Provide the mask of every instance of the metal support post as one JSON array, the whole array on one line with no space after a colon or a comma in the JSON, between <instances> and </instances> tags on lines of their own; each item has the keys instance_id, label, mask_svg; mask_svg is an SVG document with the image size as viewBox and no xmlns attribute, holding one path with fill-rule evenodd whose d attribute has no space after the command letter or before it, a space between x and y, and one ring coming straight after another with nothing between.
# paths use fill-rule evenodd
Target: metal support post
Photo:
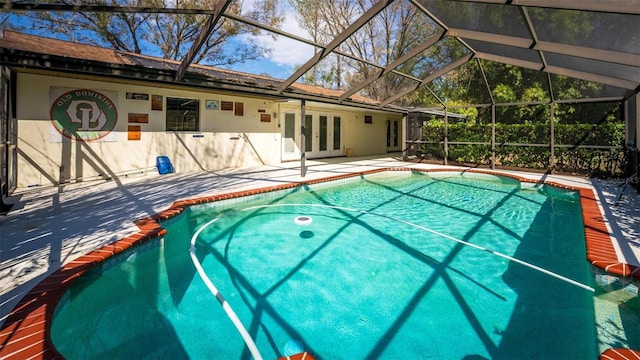
<instances>
[{"instance_id":1,"label":"metal support post","mask_svg":"<svg viewBox=\"0 0 640 360\"><path fill-rule=\"evenodd\" d=\"M301 145L300 176L305 178L306 172L306 155L305 151L306 145L306 129L305 125L306 113L306 104L305 100L301 100L301 142L300 147Z\"/></svg>"}]
</instances>

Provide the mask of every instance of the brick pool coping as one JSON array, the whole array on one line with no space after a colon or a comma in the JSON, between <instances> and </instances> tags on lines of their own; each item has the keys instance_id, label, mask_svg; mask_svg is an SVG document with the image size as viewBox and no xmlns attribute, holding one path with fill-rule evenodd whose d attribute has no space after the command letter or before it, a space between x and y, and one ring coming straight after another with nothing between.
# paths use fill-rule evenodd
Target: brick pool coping
<instances>
[{"instance_id":1,"label":"brick pool coping","mask_svg":"<svg viewBox=\"0 0 640 360\"><path fill-rule=\"evenodd\" d=\"M11 312L0 330L0 359L63 359L51 343L50 328L56 305L66 290L74 280L93 267L112 257L137 245L166 234L166 230L160 226L159 221L166 220L178 215L188 207L194 205L294 188L300 186L332 181L388 171L443 172L461 172L452 169L424 169L404 168L384 168L305 181L287 183L281 185L177 201L167 209L154 215L134 221L140 230L136 233L95 250L64 265L43 280L26 295ZM612 274L640 279L640 268L619 262L609 233L593 190L588 188L569 186L555 182L529 179L520 176L485 170L469 169L462 172L496 175L512 178L524 183L544 184L579 192L583 219L586 247L586 258L591 264ZM600 355L600 359L611 360L640 359L640 351L625 349L608 349Z\"/></svg>"}]
</instances>

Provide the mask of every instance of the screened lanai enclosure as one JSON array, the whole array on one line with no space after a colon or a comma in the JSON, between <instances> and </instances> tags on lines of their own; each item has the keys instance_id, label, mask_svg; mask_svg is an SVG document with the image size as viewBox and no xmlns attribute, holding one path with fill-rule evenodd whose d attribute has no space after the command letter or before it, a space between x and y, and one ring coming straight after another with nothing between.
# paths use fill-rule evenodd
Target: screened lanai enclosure
<instances>
[{"instance_id":1,"label":"screened lanai enclosure","mask_svg":"<svg viewBox=\"0 0 640 360\"><path fill-rule=\"evenodd\" d=\"M467 87L458 91L466 93L465 104L452 104L438 97L436 79L432 96L426 103L433 106L439 104L447 110L466 115L462 117L428 116L415 112L411 120L410 149L419 157L477 165L543 169L572 173L608 176L631 176L637 171L637 102L640 25L631 20L638 17L638 4L629 3L627 9L615 8L609 3L602 3L599 10L594 2L554 5L549 2L517 2L524 7L472 2L423 2L430 16L457 39L475 58L443 76L457 78L456 84ZM529 85L509 87L509 83Z\"/></svg>"},{"instance_id":2,"label":"screened lanai enclosure","mask_svg":"<svg viewBox=\"0 0 640 360\"><path fill-rule=\"evenodd\" d=\"M1 1L4 28L21 30L143 54L158 55L181 62L172 79L177 84L187 84L195 62L236 69L241 61L250 59L248 69L283 80L274 85L254 84L254 94L302 100L309 97L291 87L296 81L336 90L313 98L324 103L369 107L406 114L402 146L405 157L484 167L515 167L591 175L635 178L638 164L638 123L640 79L640 2L636 0L603 1L589 0L490 0L480 1L420 0L254 1L93 1ZM258 59L229 57L229 53L250 53L243 44L257 44L266 50L263 59L277 59L279 43L307 56L290 65L290 72L282 77L253 65ZM2 195L9 193L11 171L10 117L2 117ZM192 38L181 37L186 24L191 24ZM89 31L83 26L90 23L101 25ZM25 27L26 18L36 21ZM160 45L174 45L174 51ZM360 102L362 96L374 102ZM159 24L166 25L158 35Z\"/></svg>"},{"instance_id":3,"label":"screened lanai enclosure","mask_svg":"<svg viewBox=\"0 0 640 360\"><path fill-rule=\"evenodd\" d=\"M310 215L294 213L284 226L248 227L247 237L275 258L271 262L251 251L242 251L252 268L254 263L293 265L273 289L298 281L293 275L336 241L340 232L350 239L371 238L436 270L437 275L406 291L408 307L390 318L379 345L397 337L419 300L444 273L453 273L474 287L470 299L481 293L497 302L509 302L500 292L514 294L514 312L504 316L509 329L523 317L548 312L541 296L528 296L542 288L528 283L487 285L465 274L486 275L474 267L481 257L456 260L465 272L448 265L465 249L475 248L481 256L494 257L500 254L476 243L495 242L495 233L506 233L515 255L500 256L500 266L525 263L516 257L533 258L531 269L553 276L556 268L583 271L583 278L607 290L597 300L613 310L592 315L593 304L587 303L588 314L579 315L554 284L546 295L560 299L564 329L574 330L575 318L590 324L568 334L580 346L583 330L601 342L590 351L637 358L638 318L637 216L630 210L640 199L627 186L640 190L638 178L640 127L640 0L0 0L0 213L8 230L5 273L15 287L5 292L13 298L2 301L2 333L1 356L59 358L51 337L57 304L68 304L70 284L85 271L91 277L116 269L118 259L141 261L142 251L159 256L131 272L131 282L116 280L124 286L146 288L157 297L159 288L169 288L167 307L177 307L194 282L195 268L172 255L189 251L195 267L201 269L199 256L228 260L230 239L242 244L240 226L225 228L219 236L203 228L227 216L238 224L249 224L236 214L268 215L281 205L320 211L313 223L328 229L326 242L321 232L294 230L312 223ZM501 189L493 200L485 202L481 192L453 196L447 181L421 182L419 192L390 183L372 184L386 190L380 203L342 205L342 200L375 197L366 185L342 194L300 191L307 158L346 157L335 167L316 166L308 183L346 177L365 174L370 164L396 164L409 170L432 168L415 162L465 166L464 173L486 173L467 168L534 170L540 176L518 175L515 180L483 174ZM516 331L483 326L464 300L461 312L491 355L495 336L521 340L533 331L518 326ZM138 344L126 337L110 338L112 332L129 336L115 314L127 316L118 302L112 311L103 312L97 324L109 332L99 342ZM295 337L286 342L272 336L260 317L252 315L251 332L275 350L277 341L304 359ZM348 281L373 283L371 294L385 294L372 277L387 272L391 286L414 276L405 272L397 276L377 266L375 273L366 268ZM441 183L446 187L434 196L453 200L430 212L422 203L413 203ZM427 225L442 226L442 233L383 214L386 209L392 214L434 215ZM225 198L248 208L207 207L201 215L186 206ZM262 242L280 227L286 231L287 249L277 252ZM139 303L155 312L139 318L152 327L170 320L144 297ZM33 194L33 208L11 214L11 195ZM263 180L279 199L260 198L258 203L240 203L237 197L264 192ZM399 224L410 227L424 252L401 241ZM147 172L159 175L148 182L124 186L119 179ZM452 327L446 311L435 331L445 333L455 347L457 339L446 331ZM188 243L165 240L165 235L187 239L192 235L190 246L175 252L166 247ZM249 283L239 271L229 269L230 285ZM199 325L183 333L170 327L171 340L201 332ZM603 178L611 181L546 176L553 173ZM347 252L332 268L358 262ZM422 235L427 233L453 241L441 246ZM407 192L407 207L386 208ZM287 321L272 334L298 332ZM516 231L493 218L494 213L510 219ZM260 311L271 305L261 293L256 303ZM375 323L362 316L354 322L365 329ZM364 224L377 208L381 223ZM485 272L505 281L497 265ZM238 285L235 301L250 302ZM537 261L558 260L549 268L532 264ZM250 175L225 171L230 168L250 169ZM297 260L293 253L317 242ZM78 192L62 194L65 186L73 183ZM566 231L581 236L585 237L566 242ZM113 184L113 192L99 186L98 180ZM311 299L308 309L327 310ZM164 225L189 228L167 233ZM423 337L421 319L412 332ZM374 265L391 263L384 253ZM176 199L172 206L156 214L163 204ZM510 204L532 203L523 211ZM264 240L250 232L263 228ZM355 148L359 161L348 164ZM172 262L181 271L164 271ZM459 188L474 188L465 178ZM464 298L454 285L453 298ZM158 165L171 159L165 172ZM438 211L459 208L461 214ZM345 277L321 270L333 279ZM565 202L583 213L568 211ZM567 277L566 284L584 285ZM204 235L216 238L204 245ZM387 346L375 346L374 356ZM524 214L537 222L522 221Z\"/></svg>"}]
</instances>

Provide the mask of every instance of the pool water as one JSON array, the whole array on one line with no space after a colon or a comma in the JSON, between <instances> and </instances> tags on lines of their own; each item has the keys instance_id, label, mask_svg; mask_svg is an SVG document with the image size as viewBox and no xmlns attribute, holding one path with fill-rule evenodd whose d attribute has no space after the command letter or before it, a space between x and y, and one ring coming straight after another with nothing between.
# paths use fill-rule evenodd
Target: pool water
<instances>
[{"instance_id":1,"label":"pool water","mask_svg":"<svg viewBox=\"0 0 640 360\"><path fill-rule=\"evenodd\" d=\"M163 224L169 230L165 238L110 260L73 284L56 310L51 337L57 349L68 359L105 358L239 359L251 357L241 337L198 275L189 255L191 236L205 225L196 240L196 253L207 274L238 315L266 360L305 350L323 359L426 359L538 358L589 359L599 355L594 307L593 276L587 262L578 194L546 186L522 185L516 180L480 174L391 172L369 175L358 179L281 191L254 199L197 205ZM299 221L302 215L312 221Z\"/></svg>"}]
</instances>

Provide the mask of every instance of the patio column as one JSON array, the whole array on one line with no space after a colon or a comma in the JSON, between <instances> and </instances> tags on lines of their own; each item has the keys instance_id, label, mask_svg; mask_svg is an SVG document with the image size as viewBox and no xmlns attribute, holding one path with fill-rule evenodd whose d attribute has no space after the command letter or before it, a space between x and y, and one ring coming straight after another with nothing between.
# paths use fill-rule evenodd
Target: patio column
<instances>
[{"instance_id":1,"label":"patio column","mask_svg":"<svg viewBox=\"0 0 640 360\"><path fill-rule=\"evenodd\" d=\"M448 112L446 106L444 109L444 165L448 165Z\"/></svg>"},{"instance_id":2,"label":"patio column","mask_svg":"<svg viewBox=\"0 0 640 360\"><path fill-rule=\"evenodd\" d=\"M555 121L555 102L552 101L550 105L550 149L549 166L549 170L552 174L555 167L555 125L554 127Z\"/></svg>"},{"instance_id":3,"label":"patio column","mask_svg":"<svg viewBox=\"0 0 640 360\"><path fill-rule=\"evenodd\" d=\"M402 157L405 162L408 158L408 154L409 148L407 140L408 140L408 134L409 128L408 115L409 114L405 113L402 118L402 149L403 147L402 153Z\"/></svg>"},{"instance_id":4,"label":"patio column","mask_svg":"<svg viewBox=\"0 0 640 360\"><path fill-rule=\"evenodd\" d=\"M640 155L638 143L640 139L640 93L629 98L625 103L625 126L626 130L625 139L625 144L628 148L624 150L628 152L628 164L622 164L625 177L629 177L635 174L636 178L632 180L631 184L638 190L640 191L640 182L637 181L640 162Z\"/></svg>"},{"instance_id":5,"label":"patio column","mask_svg":"<svg viewBox=\"0 0 640 360\"><path fill-rule=\"evenodd\" d=\"M492 104L491 107L491 169L495 171L496 153L496 108L495 104Z\"/></svg>"},{"instance_id":6,"label":"patio column","mask_svg":"<svg viewBox=\"0 0 640 360\"><path fill-rule=\"evenodd\" d=\"M305 178L306 172L306 161L305 163L306 157L305 151L306 145L306 130L305 126L306 112L306 101L301 99L301 142L300 147L301 145L300 176Z\"/></svg>"}]
</instances>

